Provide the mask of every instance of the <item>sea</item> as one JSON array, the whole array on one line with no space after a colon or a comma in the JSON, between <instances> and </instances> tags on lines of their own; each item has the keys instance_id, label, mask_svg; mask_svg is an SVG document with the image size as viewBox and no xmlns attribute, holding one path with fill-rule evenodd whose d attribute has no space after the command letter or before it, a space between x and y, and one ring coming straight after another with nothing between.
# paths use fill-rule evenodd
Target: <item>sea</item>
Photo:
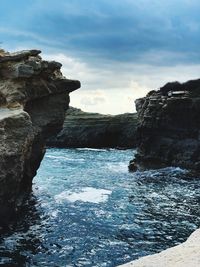
<instances>
[{"instance_id":1,"label":"sea","mask_svg":"<svg viewBox=\"0 0 200 267\"><path fill-rule=\"evenodd\" d=\"M192 232L200 226L200 200L199 177L189 178L188 171L173 167L132 173L128 172L128 164L135 154L135 150L97 149L61 149L49 148L33 181L33 190L30 197L24 205L23 212L14 226L7 232L0 235L0 266L9 267L22 266L47 267L114 267L146 255L152 254L185 241Z\"/></svg>"}]
</instances>

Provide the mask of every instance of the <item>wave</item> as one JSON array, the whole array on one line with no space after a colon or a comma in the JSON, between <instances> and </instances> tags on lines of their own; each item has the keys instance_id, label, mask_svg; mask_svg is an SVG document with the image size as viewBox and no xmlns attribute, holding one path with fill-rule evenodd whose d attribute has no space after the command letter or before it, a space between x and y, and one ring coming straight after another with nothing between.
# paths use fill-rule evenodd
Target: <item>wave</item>
<instances>
[{"instance_id":1,"label":"wave","mask_svg":"<svg viewBox=\"0 0 200 267\"><path fill-rule=\"evenodd\" d=\"M98 148L76 148L76 150L81 151L92 151L105 152L110 150L111 149L107 149L103 148L102 149Z\"/></svg>"},{"instance_id":2,"label":"wave","mask_svg":"<svg viewBox=\"0 0 200 267\"><path fill-rule=\"evenodd\" d=\"M72 162L76 161L83 162L86 160L84 159L77 158L76 160L73 158L72 158L65 156L58 156L50 155L46 155L46 158L54 159L59 160L72 161Z\"/></svg>"},{"instance_id":3,"label":"wave","mask_svg":"<svg viewBox=\"0 0 200 267\"><path fill-rule=\"evenodd\" d=\"M124 172L122 173L126 172L127 174L128 170L128 163L126 162L117 162L113 163L113 162L111 163L107 163L106 165L107 169L108 169L113 172L122 172L120 173Z\"/></svg>"}]
</instances>

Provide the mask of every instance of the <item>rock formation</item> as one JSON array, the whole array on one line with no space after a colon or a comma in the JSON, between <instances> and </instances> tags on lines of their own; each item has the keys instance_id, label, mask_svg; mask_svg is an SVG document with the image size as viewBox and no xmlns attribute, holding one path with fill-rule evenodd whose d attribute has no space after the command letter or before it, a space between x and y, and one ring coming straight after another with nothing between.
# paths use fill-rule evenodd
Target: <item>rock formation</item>
<instances>
[{"instance_id":1,"label":"rock formation","mask_svg":"<svg viewBox=\"0 0 200 267\"><path fill-rule=\"evenodd\" d=\"M137 115L135 114L128 113L114 116L95 113L84 112L79 109L73 108L72 107L67 110L64 125L62 130L57 136L50 139L47 144L50 146L63 147L83 147L98 148L107 147L130 148L135 147L136 144L135 133L137 122Z\"/></svg>"},{"instance_id":2,"label":"rock formation","mask_svg":"<svg viewBox=\"0 0 200 267\"><path fill-rule=\"evenodd\" d=\"M159 253L143 257L139 259L123 265L117 267L196 267L200 266L200 229L199 229L192 233L192 234L188 239L187 241L181 244L171 248L165 250Z\"/></svg>"},{"instance_id":3,"label":"rock formation","mask_svg":"<svg viewBox=\"0 0 200 267\"><path fill-rule=\"evenodd\" d=\"M158 90L149 92L146 97L136 100L136 107L138 114L138 123L139 125L137 131L138 152L134 161L131 161L130 166L130 170L135 170L138 166L141 168L152 168L166 166L177 166L190 169L197 171L200 171L200 92L200 80L194 80L181 84L177 82L167 84Z\"/></svg>"},{"instance_id":4,"label":"rock formation","mask_svg":"<svg viewBox=\"0 0 200 267\"><path fill-rule=\"evenodd\" d=\"M22 51L17 53L7 53L0 49L0 141L1 145L0 150L0 225L6 224L11 218L22 204L25 196L31 190L32 180L35 175L37 170L44 155L46 139L55 134L61 130L65 115L69 102L69 93L74 90L80 87L80 82L66 79L62 74L60 70L61 64L53 61L49 62L42 60L39 55L41 51L35 50Z\"/></svg>"}]
</instances>

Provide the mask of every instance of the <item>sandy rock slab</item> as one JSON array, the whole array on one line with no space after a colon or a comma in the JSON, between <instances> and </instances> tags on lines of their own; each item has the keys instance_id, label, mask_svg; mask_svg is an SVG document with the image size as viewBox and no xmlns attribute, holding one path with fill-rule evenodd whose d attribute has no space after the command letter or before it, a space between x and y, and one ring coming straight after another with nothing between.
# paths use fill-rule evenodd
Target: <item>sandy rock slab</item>
<instances>
[{"instance_id":1,"label":"sandy rock slab","mask_svg":"<svg viewBox=\"0 0 200 267\"><path fill-rule=\"evenodd\" d=\"M159 253L148 256L143 257L139 259L123 265L119 266L120 267L199 267L200 265L200 229L199 229L194 232L191 235L186 242L183 243L174 247L167 249Z\"/></svg>"}]
</instances>

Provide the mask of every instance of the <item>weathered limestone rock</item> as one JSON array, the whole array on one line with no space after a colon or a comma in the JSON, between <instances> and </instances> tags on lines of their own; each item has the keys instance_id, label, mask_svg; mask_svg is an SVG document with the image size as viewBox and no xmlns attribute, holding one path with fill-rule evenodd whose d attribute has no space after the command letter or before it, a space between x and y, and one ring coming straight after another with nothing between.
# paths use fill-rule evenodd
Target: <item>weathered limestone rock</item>
<instances>
[{"instance_id":1,"label":"weathered limestone rock","mask_svg":"<svg viewBox=\"0 0 200 267\"><path fill-rule=\"evenodd\" d=\"M65 112L68 107L69 101L69 93L74 90L80 88L80 82L66 79L60 71L61 63L43 61L39 55L40 50L31 50L14 53L4 53L1 49L0 58L0 159L0 226L5 226L18 209L22 205L25 195L30 192L32 184L32 180L35 175L37 170L44 155L46 139L60 131L65 117Z\"/></svg>"},{"instance_id":2,"label":"weathered limestone rock","mask_svg":"<svg viewBox=\"0 0 200 267\"><path fill-rule=\"evenodd\" d=\"M123 265L119 266L120 267L196 267L200 266L200 229L199 229L192 233L192 234L188 239L187 241L179 245L165 250L159 253L152 255L143 257L139 259Z\"/></svg>"},{"instance_id":3,"label":"weathered limestone rock","mask_svg":"<svg viewBox=\"0 0 200 267\"><path fill-rule=\"evenodd\" d=\"M131 148L136 146L136 136L135 134L137 122L137 114L127 113L113 116L94 113L84 112L79 109L73 108L72 107L67 110L64 125L62 130L56 137L52 137L47 143L49 146L64 147L83 147L100 148L104 147L121 148Z\"/></svg>"},{"instance_id":4,"label":"weathered limestone rock","mask_svg":"<svg viewBox=\"0 0 200 267\"><path fill-rule=\"evenodd\" d=\"M200 87L200 80L194 80L181 84L177 82L167 84L159 90L148 93L146 97L136 100L136 107L138 114L138 130L137 128L138 151L136 158L130 165L130 169L135 169L135 164L140 168L155 168L165 166L177 166L194 170L200 172Z\"/></svg>"}]
</instances>

